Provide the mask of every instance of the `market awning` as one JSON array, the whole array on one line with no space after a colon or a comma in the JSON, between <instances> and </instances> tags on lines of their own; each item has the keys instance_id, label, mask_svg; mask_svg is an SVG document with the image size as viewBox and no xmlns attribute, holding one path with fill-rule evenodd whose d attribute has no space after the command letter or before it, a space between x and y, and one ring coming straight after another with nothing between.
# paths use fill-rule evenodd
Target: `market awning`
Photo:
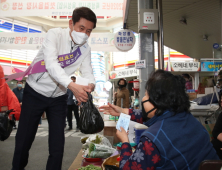
<instances>
[{"instance_id":1,"label":"market awning","mask_svg":"<svg viewBox=\"0 0 222 170\"><path fill-rule=\"evenodd\" d=\"M163 19L164 41L164 45L165 45L182 53L193 58L199 59L202 58L212 58L213 56L212 52L213 44L217 43L221 44L221 5L219 0L169 0L163 0ZM125 4L124 21L125 27L134 31L134 32L138 32L138 9L137 0L126 0ZM182 17L186 18L188 24L182 24L179 22ZM216 57L219 57L221 52L215 50ZM204 41L203 35L208 35L208 40ZM156 0L153 0L154 9L156 7Z\"/></svg>"}]
</instances>

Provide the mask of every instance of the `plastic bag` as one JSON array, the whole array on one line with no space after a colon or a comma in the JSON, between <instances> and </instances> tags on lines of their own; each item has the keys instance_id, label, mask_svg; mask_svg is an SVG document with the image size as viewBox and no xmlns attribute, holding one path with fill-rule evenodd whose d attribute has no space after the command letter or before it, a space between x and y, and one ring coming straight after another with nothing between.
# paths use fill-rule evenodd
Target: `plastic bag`
<instances>
[{"instance_id":1,"label":"plastic bag","mask_svg":"<svg viewBox=\"0 0 222 170\"><path fill-rule=\"evenodd\" d=\"M107 138L102 135L98 134L93 134L95 135L91 135L87 137L81 137L81 142L84 144L90 144L91 142L97 144L105 145L111 147L112 147L111 143L110 142Z\"/></svg>"},{"instance_id":2,"label":"plastic bag","mask_svg":"<svg viewBox=\"0 0 222 170\"><path fill-rule=\"evenodd\" d=\"M90 155L88 156L91 158L101 158L105 159L111 156L113 152L109 151L110 152L96 151L91 151Z\"/></svg>"},{"instance_id":3,"label":"plastic bag","mask_svg":"<svg viewBox=\"0 0 222 170\"><path fill-rule=\"evenodd\" d=\"M112 148L112 146L110 142L107 138L102 135L98 134L94 134L96 135L91 135L87 137L81 137L81 143L83 143L82 148L83 149L88 149L90 144L91 143L103 145L107 146L111 148Z\"/></svg>"},{"instance_id":4,"label":"plastic bag","mask_svg":"<svg viewBox=\"0 0 222 170\"><path fill-rule=\"evenodd\" d=\"M13 120L9 120L8 115L9 117L10 112L13 112L13 110L9 110L5 112L0 112L0 140L3 141L7 139L10 135L12 131L12 128L15 123Z\"/></svg>"},{"instance_id":5,"label":"plastic bag","mask_svg":"<svg viewBox=\"0 0 222 170\"><path fill-rule=\"evenodd\" d=\"M99 112L92 102L92 100L89 100L87 102L83 104L83 110L80 116L80 120L79 124L80 128L80 131L85 134L92 134L97 133L103 130L104 126L104 123L102 118ZM90 99L90 94L88 94L89 99Z\"/></svg>"}]
</instances>

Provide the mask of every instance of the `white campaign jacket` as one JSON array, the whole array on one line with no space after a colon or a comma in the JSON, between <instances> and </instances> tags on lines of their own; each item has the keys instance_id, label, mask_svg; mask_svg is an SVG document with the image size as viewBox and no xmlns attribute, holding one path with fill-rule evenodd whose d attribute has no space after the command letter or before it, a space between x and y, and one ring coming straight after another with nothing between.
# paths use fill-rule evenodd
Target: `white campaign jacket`
<instances>
[{"instance_id":1,"label":"white campaign jacket","mask_svg":"<svg viewBox=\"0 0 222 170\"><path fill-rule=\"evenodd\" d=\"M27 83L37 92L47 97L52 97L52 98L60 96L66 94L67 87L71 81L70 77L78 68L81 73L81 76L90 80L89 83L95 84L95 80L91 64L91 49L87 43L80 47L82 55L78 58L76 62L64 68L62 68L58 62L58 56L72 52L78 48L76 47L72 41L69 33L71 29L53 28L55 29L50 29L47 33L45 40L42 47L33 61L31 65L41 60L45 60L45 65L48 72L40 73L29 75L27 79Z\"/></svg>"}]
</instances>

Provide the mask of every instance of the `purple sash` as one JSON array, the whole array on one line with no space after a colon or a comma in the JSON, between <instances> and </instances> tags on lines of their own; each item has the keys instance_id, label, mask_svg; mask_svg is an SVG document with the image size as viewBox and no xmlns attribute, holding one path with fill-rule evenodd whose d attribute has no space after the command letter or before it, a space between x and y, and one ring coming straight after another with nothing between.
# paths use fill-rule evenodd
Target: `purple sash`
<instances>
[{"instance_id":1,"label":"purple sash","mask_svg":"<svg viewBox=\"0 0 222 170\"><path fill-rule=\"evenodd\" d=\"M28 67L26 71L17 73L4 77L6 80L7 78L6 82L11 81L13 79L26 77L24 76L37 73L46 72L47 72L46 67L45 69L45 64L44 60L40 60L42 61L39 61L33 65L32 64ZM76 62L78 58L82 55L79 46L74 52L62 55L59 55L58 58L60 64L62 68L64 68Z\"/></svg>"}]
</instances>

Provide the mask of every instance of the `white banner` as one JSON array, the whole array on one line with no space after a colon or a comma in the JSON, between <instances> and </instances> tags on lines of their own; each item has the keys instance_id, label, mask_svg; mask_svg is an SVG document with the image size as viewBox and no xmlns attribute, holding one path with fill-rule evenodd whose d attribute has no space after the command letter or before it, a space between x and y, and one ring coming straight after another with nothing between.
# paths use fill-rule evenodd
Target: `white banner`
<instances>
[{"instance_id":1,"label":"white banner","mask_svg":"<svg viewBox=\"0 0 222 170\"><path fill-rule=\"evenodd\" d=\"M188 71L186 72L192 71L190 72L196 71L200 71L200 62L171 62L171 71L176 71L180 72L181 71Z\"/></svg>"},{"instance_id":2,"label":"white banner","mask_svg":"<svg viewBox=\"0 0 222 170\"><path fill-rule=\"evenodd\" d=\"M122 17L123 15L123 0L43 0L45 1L37 0L1 0L0 7L0 16L4 17L17 16L68 16L72 16L72 13L75 8L84 6L89 8L93 10L97 16L111 16Z\"/></svg>"},{"instance_id":3,"label":"white banner","mask_svg":"<svg viewBox=\"0 0 222 170\"><path fill-rule=\"evenodd\" d=\"M91 47L92 52L93 51L97 51L112 52L119 52L119 50L115 47L114 42L114 33L92 33L89 38L88 43Z\"/></svg>"},{"instance_id":4,"label":"white banner","mask_svg":"<svg viewBox=\"0 0 222 170\"><path fill-rule=\"evenodd\" d=\"M37 50L41 48L43 42L46 35L46 33L9 33L1 32L0 35L0 49L16 49L33 50ZM114 34L112 33L92 33L89 38L88 41L89 45L91 46L91 50L94 51L114 52L118 52L119 50L115 47L113 42L114 36Z\"/></svg>"},{"instance_id":5,"label":"white banner","mask_svg":"<svg viewBox=\"0 0 222 170\"><path fill-rule=\"evenodd\" d=\"M129 69L119 70L115 71L111 71L110 74L110 79L117 79L121 78L130 77L138 76L139 74L139 70L135 68L131 68Z\"/></svg>"}]
</instances>

